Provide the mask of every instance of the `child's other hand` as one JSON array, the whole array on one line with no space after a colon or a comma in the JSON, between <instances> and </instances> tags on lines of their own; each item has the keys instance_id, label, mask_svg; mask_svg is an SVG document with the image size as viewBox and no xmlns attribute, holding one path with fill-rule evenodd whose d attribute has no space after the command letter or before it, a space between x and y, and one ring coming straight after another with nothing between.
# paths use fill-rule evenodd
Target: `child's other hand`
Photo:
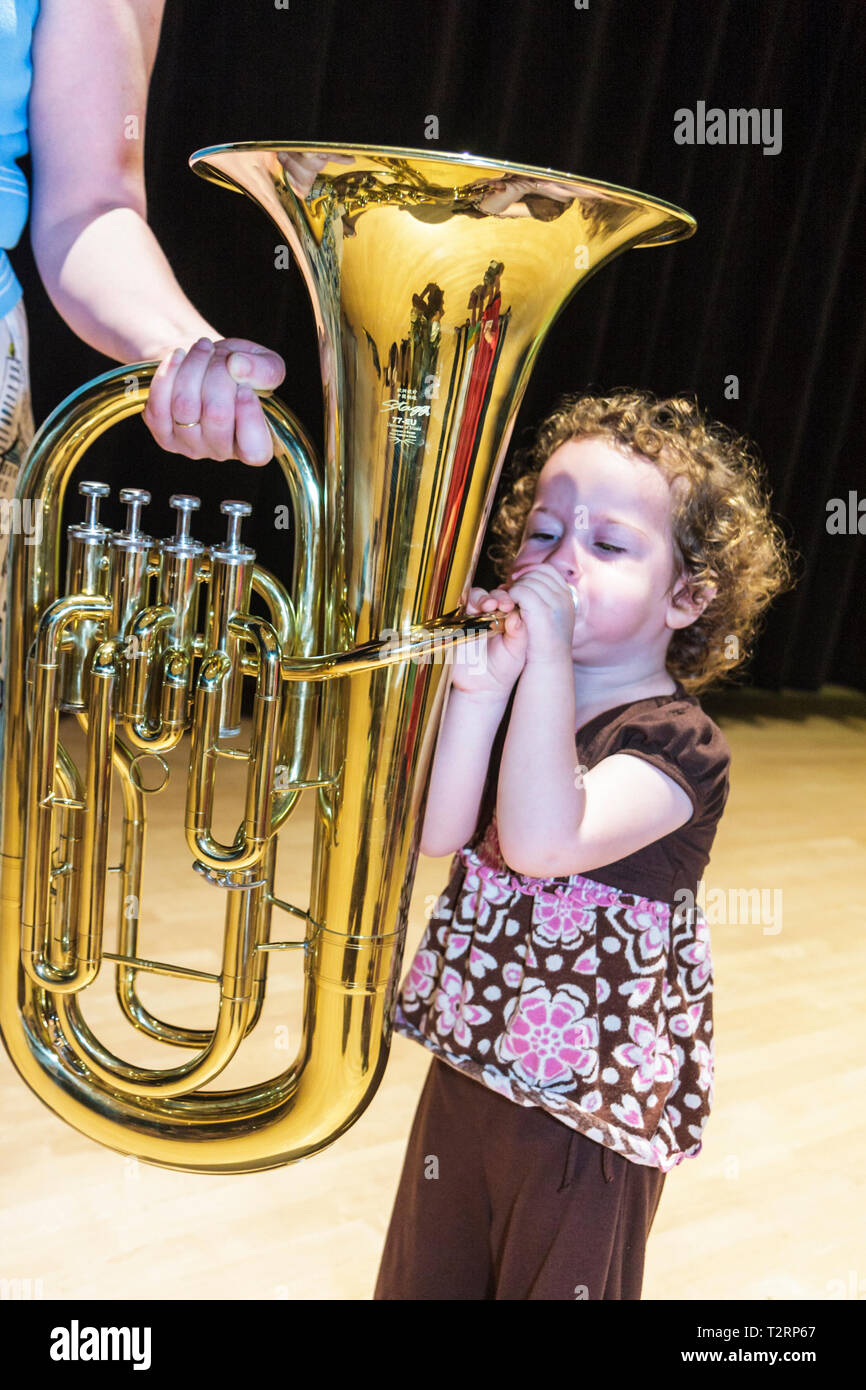
<instances>
[{"instance_id":1,"label":"child's other hand","mask_svg":"<svg viewBox=\"0 0 866 1390\"><path fill-rule=\"evenodd\" d=\"M476 640L480 649L480 658L453 666L452 686L469 693L509 695L523 668L526 657L526 630L516 610L515 601L505 589L499 588L489 591L473 587L465 607L465 615L472 616L501 610L507 614L503 632L480 635Z\"/></svg>"},{"instance_id":2,"label":"child's other hand","mask_svg":"<svg viewBox=\"0 0 866 1390\"><path fill-rule=\"evenodd\" d=\"M576 593L552 563L542 562L523 572L520 577L510 584L508 593L520 606L521 621L526 647L526 662L543 662L571 656L576 616Z\"/></svg>"}]
</instances>

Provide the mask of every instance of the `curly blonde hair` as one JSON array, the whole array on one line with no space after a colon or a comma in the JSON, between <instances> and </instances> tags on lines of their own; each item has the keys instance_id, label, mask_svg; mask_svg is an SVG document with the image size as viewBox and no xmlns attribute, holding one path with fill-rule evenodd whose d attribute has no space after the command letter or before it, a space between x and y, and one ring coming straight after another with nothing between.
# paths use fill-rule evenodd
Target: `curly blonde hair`
<instances>
[{"instance_id":1,"label":"curly blonde hair","mask_svg":"<svg viewBox=\"0 0 866 1390\"><path fill-rule=\"evenodd\" d=\"M684 395L661 400L645 390L618 388L606 395L584 394L563 397L538 428L533 444L513 455L508 487L489 528L496 539L487 551L500 583L507 581L511 565L518 552L542 466L558 447L569 440L596 437L656 464L671 485L671 519L673 542L671 593L677 576L685 574L693 590L711 582L718 591L695 622L673 632L666 655L666 669L692 695L719 681L728 681L751 655L762 615L775 596L796 586L792 553L780 527L772 517L764 470L750 441L703 415L696 400Z\"/></svg>"}]
</instances>

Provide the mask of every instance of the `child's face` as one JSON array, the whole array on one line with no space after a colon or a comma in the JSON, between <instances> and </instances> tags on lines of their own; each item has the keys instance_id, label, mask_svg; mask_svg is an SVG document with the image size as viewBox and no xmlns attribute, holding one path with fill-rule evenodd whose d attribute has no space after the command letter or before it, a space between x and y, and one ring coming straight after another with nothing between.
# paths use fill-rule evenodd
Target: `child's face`
<instances>
[{"instance_id":1,"label":"child's face","mask_svg":"<svg viewBox=\"0 0 866 1390\"><path fill-rule=\"evenodd\" d=\"M541 563L551 563L578 594L572 651L575 660L592 665L632 667L646 655L664 653L673 628L695 620L672 605L667 592L672 581L673 555L670 485L655 465L636 454L625 454L600 437L567 441L550 456L539 475L534 502L507 584Z\"/></svg>"}]
</instances>

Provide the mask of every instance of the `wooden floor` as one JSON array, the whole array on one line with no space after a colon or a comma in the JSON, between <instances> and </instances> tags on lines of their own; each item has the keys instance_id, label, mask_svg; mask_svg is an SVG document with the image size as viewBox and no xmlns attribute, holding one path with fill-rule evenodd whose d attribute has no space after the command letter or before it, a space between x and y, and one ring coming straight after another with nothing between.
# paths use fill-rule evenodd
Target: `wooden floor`
<instances>
[{"instance_id":1,"label":"wooden floor","mask_svg":"<svg viewBox=\"0 0 866 1390\"><path fill-rule=\"evenodd\" d=\"M816 697L748 692L703 702L725 731L733 752L732 791L705 880L715 968L716 1086L703 1152L669 1174L648 1248L644 1299L821 1299L866 1296L866 1186L864 948L866 937L866 696L829 686ZM0 1049L0 1222L0 1276L47 1298L369 1300L413 1115L430 1059L425 1049L396 1036L386 1076L367 1111L342 1139L312 1159L258 1176L208 1177L160 1170L100 1147L66 1126L34 1096ZM148 873L141 953L211 970L221 925L218 892L192 874L180 823L182 781L174 778L148 831ZM298 961L272 958L269 1000L248 1061L236 1061L219 1081L227 1086L274 1074L295 1054L296 1032L285 1051L284 1019L296 1030L301 995ZM179 1055L138 1037L120 1020L106 969L92 988L84 1014L105 1043L146 1064L166 1065ZM277 894L306 906L312 801L309 793L284 835ZM204 1027L210 1018L208 987L151 976L140 985L143 999L158 1014ZM440 893L449 860L419 859L404 970L421 936L425 898Z\"/></svg>"}]
</instances>

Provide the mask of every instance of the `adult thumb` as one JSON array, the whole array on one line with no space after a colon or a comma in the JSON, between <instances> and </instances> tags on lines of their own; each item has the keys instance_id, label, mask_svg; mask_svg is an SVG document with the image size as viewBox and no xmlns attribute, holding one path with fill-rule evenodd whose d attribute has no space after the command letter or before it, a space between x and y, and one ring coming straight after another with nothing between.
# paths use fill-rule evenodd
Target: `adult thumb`
<instances>
[{"instance_id":1,"label":"adult thumb","mask_svg":"<svg viewBox=\"0 0 866 1390\"><path fill-rule=\"evenodd\" d=\"M257 390L273 390L281 383L285 375L285 366L281 357L276 353L269 350L256 353L240 351L231 351L226 360L227 369L234 380Z\"/></svg>"}]
</instances>

